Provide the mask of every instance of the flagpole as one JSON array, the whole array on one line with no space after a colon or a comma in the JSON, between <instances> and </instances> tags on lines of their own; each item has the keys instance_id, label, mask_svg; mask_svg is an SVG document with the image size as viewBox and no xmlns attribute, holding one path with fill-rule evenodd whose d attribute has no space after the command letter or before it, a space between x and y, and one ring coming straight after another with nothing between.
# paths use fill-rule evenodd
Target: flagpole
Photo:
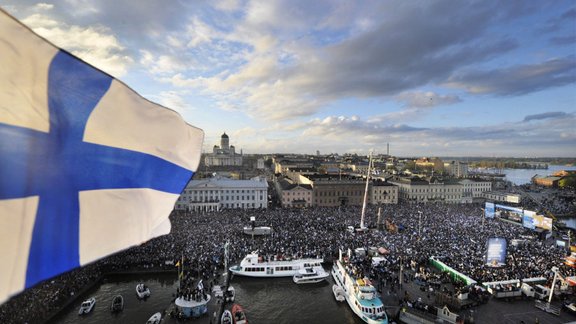
<instances>
[{"instance_id":1,"label":"flagpole","mask_svg":"<svg viewBox=\"0 0 576 324\"><path fill-rule=\"evenodd\" d=\"M183 272L183 265L184 267L183 260L183 251L182 253L181 262L180 262L178 270L179 286L180 291L182 291L181 280L182 282Z\"/></svg>"}]
</instances>

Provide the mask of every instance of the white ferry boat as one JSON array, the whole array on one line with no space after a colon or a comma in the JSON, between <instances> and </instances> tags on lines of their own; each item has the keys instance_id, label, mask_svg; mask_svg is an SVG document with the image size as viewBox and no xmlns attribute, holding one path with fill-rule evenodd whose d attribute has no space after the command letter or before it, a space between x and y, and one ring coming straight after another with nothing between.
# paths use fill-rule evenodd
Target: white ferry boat
<instances>
[{"instance_id":1,"label":"white ferry boat","mask_svg":"<svg viewBox=\"0 0 576 324\"><path fill-rule=\"evenodd\" d=\"M257 252L250 253L241 261L240 265L230 267L229 269L233 274L238 275L252 277L288 277L296 275L301 269L313 267L321 267L322 259L318 258L294 259L289 259L273 258L265 260L262 256L259 256Z\"/></svg>"},{"instance_id":2,"label":"white ferry boat","mask_svg":"<svg viewBox=\"0 0 576 324\"><path fill-rule=\"evenodd\" d=\"M317 283L325 280L329 275L322 267L312 267L310 268L306 268L299 270L299 272L293 276L293 281L298 284Z\"/></svg>"},{"instance_id":3,"label":"white ferry boat","mask_svg":"<svg viewBox=\"0 0 576 324\"><path fill-rule=\"evenodd\" d=\"M331 272L335 282L342 290L345 298L347 302L356 315L360 317L364 322L372 324L388 324L387 316L382 302L378 295L378 292L367 278L357 278L352 275L352 269L348 258L343 258L340 250L339 259L335 262Z\"/></svg>"}]
</instances>

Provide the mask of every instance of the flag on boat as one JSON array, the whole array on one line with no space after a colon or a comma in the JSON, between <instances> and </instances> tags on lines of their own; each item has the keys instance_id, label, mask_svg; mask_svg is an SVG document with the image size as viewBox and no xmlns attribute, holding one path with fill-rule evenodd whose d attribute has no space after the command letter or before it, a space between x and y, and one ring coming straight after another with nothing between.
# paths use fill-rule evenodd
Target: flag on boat
<instances>
[{"instance_id":1,"label":"flag on boat","mask_svg":"<svg viewBox=\"0 0 576 324\"><path fill-rule=\"evenodd\" d=\"M202 281L202 278L198 283L197 287L199 290L203 290L204 288Z\"/></svg>"},{"instance_id":2,"label":"flag on boat","mask_svg":"<svg viewBox=\"0 0 576 324\"><path fill-rule=\"evenodd\" d=\"M121 82L49 43L0 9L0 258L0 304L13 295L46 279L169 232L170 224L168 217L178 197L198 166L204 131L186 124L176 112L147 101Z\"/></svg>"}]
</instances>

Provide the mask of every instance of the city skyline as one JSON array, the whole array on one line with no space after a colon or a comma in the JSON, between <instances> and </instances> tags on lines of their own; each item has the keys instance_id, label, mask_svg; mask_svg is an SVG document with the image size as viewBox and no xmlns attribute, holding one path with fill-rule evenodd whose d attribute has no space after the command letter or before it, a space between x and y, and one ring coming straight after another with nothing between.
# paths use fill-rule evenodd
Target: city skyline
<instances>
[{"instance_id":1,"label":"city skyline","mask_svg":"<svg viewBox=\"0 0 576 324\"><path fill-rule=\"evenodd\" d=\"M225 131L230 137L230 144L246 153L359 153L386 153L386 145L390 142L390 154L395 156L574 157L576 149L576 6L570 1L525 2L521 1L421 1L314 1L197 1L95 2L76 0L44 2L0 0L0 6L46 39L121 80L146 98L177 111L190 123L205 130L204 152L210 152Z\"/></svg>"}]
</instances>

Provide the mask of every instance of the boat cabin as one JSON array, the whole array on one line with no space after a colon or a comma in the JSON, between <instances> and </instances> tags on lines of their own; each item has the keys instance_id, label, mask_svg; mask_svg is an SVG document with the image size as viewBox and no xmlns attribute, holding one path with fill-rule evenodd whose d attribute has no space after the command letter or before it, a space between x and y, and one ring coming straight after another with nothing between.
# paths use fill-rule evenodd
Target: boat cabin
<instances>
[{"instance_id":1,"label":"boat cabin","mask_svg":"<svg viewBox=\"0 0 576 324\"><path fill-rule=\"evenodd\" d=\"M374 318L383 316L385 313L384 305L382 303L376 304L371 303L364 300L360 300L360 303L357 299L356 301L356 305L362 312L363 313L369 317Z\"/></svg>"}]
</instances>

